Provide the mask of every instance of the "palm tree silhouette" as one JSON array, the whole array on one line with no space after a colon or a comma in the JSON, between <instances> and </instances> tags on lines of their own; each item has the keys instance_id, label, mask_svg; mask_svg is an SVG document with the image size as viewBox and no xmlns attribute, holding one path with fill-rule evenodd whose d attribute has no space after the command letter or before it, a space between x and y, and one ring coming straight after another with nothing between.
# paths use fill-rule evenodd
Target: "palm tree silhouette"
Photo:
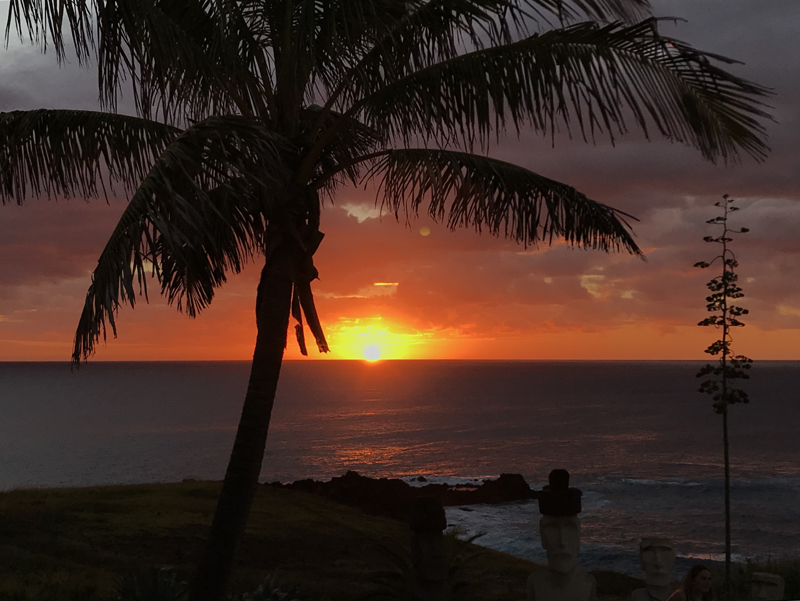
<instances>
[{"instance_id":1,"label":"palm tree silhouette","mask_svg":"<svg viewBox=\"0 0 800 601\"><path fill-rule=\"evenodd\" d=\"M249 259L264 257L256 304L257 339L243 411L206 548L190 589L193 601L222 597L257 485L291 315L301 351L305 354L304 317L321 353L328 350L310 289L317 272L312 259L321 241L321 201L349 182L377 182L382 207L399 218L413 218L421 208L451 228L474 227L528 246L563 239L574 246L640 254L623 213L591 199L571 187L487 155L492 141L508 130L530 129L549 136L566 129L588 140L625 134L629 126L698 148L706 159L735 160L742 151L760 160L767 152L759 119L768 117L759 99L769 92L716 66L731 61L661 35L644 0L329 0L10 0L6 40L14 29L65 60L70 42L80 62L96 61L102 112L58 110L17 111L0 114L0 199L22 203L28 195L95 197L122 187L130 199L95 268L76 334L72 360L77 364L89 357L109 327L116 336L115 316L121 304L133 305L154 276L168 302L193 317L209 304L229 273L238 273ZM132 91L137 116L119 114L116 100L127 85Z\"/></svg>"}]
</instances>

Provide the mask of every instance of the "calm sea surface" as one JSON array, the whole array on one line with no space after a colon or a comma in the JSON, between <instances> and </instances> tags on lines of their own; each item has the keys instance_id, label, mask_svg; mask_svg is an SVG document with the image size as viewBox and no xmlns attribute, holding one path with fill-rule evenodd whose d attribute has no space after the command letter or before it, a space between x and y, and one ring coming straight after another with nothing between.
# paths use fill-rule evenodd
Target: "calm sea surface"
<instances>
[{"instance_id":1,"label":"calm sea surface","mask_svg":"<svg viewBox=\"0 0 800 601\"><path fill-rule=\"evenodd\" d=\"M722 419L713 413L709 397L697 393L696 362L519 362L411 361L378 363L309 361L284 363L261 480L327 479L353 469L370 476L425 477L453 483L520 472L534 488L543 486L552 467L568 468L573 484L584 491L582 562L590 568L618 569L638 576L637 543L640 536L671 536L681 557L678 572L695 559L718 560L723 550ZM222 479L250 371L248 363L95 363L73 372L61 363L0 363L0 488L178 481L187 477ZM739 558L800 557L800 362L756 362L747 386L752 403L733 407L730 418L733 548ZM533 524L539 518L535 503L448 508L448 522L485 534L483 544L538 561L545 560Z\"/></svg>"}]
</instances>

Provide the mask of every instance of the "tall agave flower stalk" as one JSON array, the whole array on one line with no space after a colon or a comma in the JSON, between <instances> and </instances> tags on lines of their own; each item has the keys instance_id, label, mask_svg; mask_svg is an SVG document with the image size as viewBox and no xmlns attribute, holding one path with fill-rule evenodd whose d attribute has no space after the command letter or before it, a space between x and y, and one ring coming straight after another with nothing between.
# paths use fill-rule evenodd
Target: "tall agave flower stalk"
<instances>
[{"instance_id":1,"label":"tall agave flower stalk","mask_svg":"<svg viewBox=\"0 0 800 601\"><path fill-rule=\"evenodd\" d=\"M721 227L722 231L719 235L703 237L705 242L719 245L722 251L709 262L700 261L693 266L706 269L717 263L722 272L705 284L711 293L706 299L708 312L713 314L699 322L698 326L713 326L721 332L721 337L706 348L705 353L719 357L717 364L707 364L699 370L696 377L706 377L699 388L699 392L711 395L715 413L722 415L724 463L725 543L725 578L724 593L726 600L730 601L731 589L731 575L730 470L728 428L728 408L733 404L749 402L748 393L732 385L736 379L749 379L748 373L754 361L746 356L734 354L732 347L732 329L746 325L739 318L748 314L748 310L732 303L745 295L738 283L738 275L735 271L739 264L729 244L734 240L730 235L748 233L748 228L733 229L728 225L729 215L740 209L734 205L735 200L726 195L714 205L722 209L721 214L706 222Z\"/></svg>"}]
</instances>

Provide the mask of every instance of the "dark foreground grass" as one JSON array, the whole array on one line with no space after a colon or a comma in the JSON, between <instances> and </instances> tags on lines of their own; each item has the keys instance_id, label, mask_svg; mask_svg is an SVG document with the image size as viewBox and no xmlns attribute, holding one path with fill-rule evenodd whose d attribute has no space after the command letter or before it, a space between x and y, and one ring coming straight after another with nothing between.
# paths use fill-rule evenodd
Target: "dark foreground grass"
<instances>
[{"instance_id":1,"label":"dark foreground grass","mask_svg":"<svg viewBox=\"0 0 800 601\"><path fill-rule=\"evenodd\" d=\"M140 569L170 566L180 578L188 579L201 551L220 487L218 483L192 481L182 483L107 487L17 490L0 494L0 600L73 601L107 601L115 598L115 588L122 578ZM254 590L266 576L276 572L284 588L300 587L310 601L354 601L375 588L374 575L393 566L378 548L392 538L394 549L409 544L409 530L404 523L379 517L305 493L269 487L260 487L238 555L231 590L236 593ZM452 554L469 557L457 578L470 584L461 597L465 601L523 600L527 576L541 566L507 555L451 539ZM785 576L787 599L800 599L800 561L743 564L734 570L734 598L748 599L750 573L767 570ZM642 581L615 572L595 571L600 601L623 601Z\"/></svg>"},{"instance_id":2,"label":"dark foreground grass","mask_svg":"<svg viewBox=\"0 0 800 601\"><path fill-rule=\"evenodd\" d=\"M182 578L188 578L199 556L220 487L218 483L198 482L168 484L52 489L26 489L0 493L0 599L51 601L84 601L113 599L120 579L136 570L170 565ZM373 589L373 575L392 566L378 548L388 538L406 545L410 535L405 523L373 516L311 494L260 486L239 552L231 589L235 592L252 591L266 576L276 571L284 587L298 586L313 600L350 601ZM525 599L525 580L539 565L457 540L457 553L474 556L461 571L460 578L471 584L463 598L490 600ZM622 600L641 581L611 572L598 572L599 592L605 601Z\"/></svg>"}]
</instances>

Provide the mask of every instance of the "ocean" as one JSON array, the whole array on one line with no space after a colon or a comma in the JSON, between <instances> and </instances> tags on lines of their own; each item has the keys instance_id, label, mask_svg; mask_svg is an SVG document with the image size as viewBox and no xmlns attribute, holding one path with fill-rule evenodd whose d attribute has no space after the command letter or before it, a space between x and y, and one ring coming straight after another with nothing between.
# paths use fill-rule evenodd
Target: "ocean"
<instances>
[{"instance_id":1,"label":"ocean","mask_svg":"<svg viewBox=\"0 0 800 601\"><path fill-rule=\"evenodd\" d=\"M372 477L425 478L435 482L462 483L495 477L504 472L521 473L533 488L542 488L551 468L568 468L572 484L583 491L581 564L590 569L612 569L639 577L638 538L665 535L673 540L679 556L673 578L680 578L691 563L721 561L724 552L722 421L712 410L710 398L697 392L699 362L385 361L289 361L283 367L261 478L265 482L331 478L351 469ZM176 363L93 363L73 372L67 363L0 363L0 489L180 481L185 478L222 479L250 372L246 362ZM800 362L756 362L745 385L752 403L730 408L732 551L737 559L800 558ZM477 543L544 563L537 532L538 510L535 502L446 508L448 521L472 534L484 533Z\"/></svg>"}]
</instances>

